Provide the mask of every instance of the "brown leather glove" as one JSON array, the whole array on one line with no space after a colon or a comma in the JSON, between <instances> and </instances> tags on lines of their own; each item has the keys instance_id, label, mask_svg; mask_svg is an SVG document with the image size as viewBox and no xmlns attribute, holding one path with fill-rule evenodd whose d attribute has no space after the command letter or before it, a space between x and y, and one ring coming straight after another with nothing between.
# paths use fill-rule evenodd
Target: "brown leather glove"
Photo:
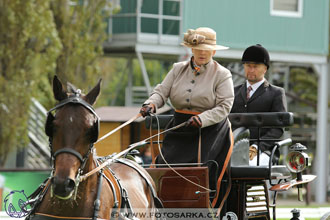
<instances>
[{"instance_id":1,"label":"brown leather glove","mask_svg":"<svg viewBox=\"0 0 330 220\"><path fill-rule=\"evenodd\" d=\"M198 117L200 116L195 115L197 116L192 116L187 122L186 126L190 126L198 128L202 127L202 122L200 118Z\"/></svg>"},{"instance_id":2,"label":"brown leather glove","mask_svg":"<svg viewBox=\"0 0 330 220\"><path fill-rule=\"evenodd\" d=\"M141 107L140 112L143 117L150 116L150 113L154 113L156 112L155 109L155 105L151 103L150 104L146 104L142 105L142 109Z\"/></svg>"},{"instance_id":3,"label":"brown leather glove","mask_svg":"<svg viewBox=\"0 0 330 220\"><path fill-rule=\"evenodd\" d=\"M250 146L249 151L249 159L252 160L253 160L253 159L257 154L257 150L255 146Z\"/></svg>"}]
</instances>

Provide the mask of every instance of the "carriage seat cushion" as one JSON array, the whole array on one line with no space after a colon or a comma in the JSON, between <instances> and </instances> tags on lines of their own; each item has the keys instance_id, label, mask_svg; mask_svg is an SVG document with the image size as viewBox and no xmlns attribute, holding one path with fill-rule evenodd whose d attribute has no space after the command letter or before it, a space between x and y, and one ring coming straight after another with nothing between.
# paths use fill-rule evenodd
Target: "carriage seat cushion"
<instances>
[{"instance_id":1,"label":"carriage seat cushion","mask_svg":"<svg viewBox=\"0 0 330 220\"><path fill-rule=\"evenodd\" d=\"M293 113L289 112L265 112L263 113L232 113L229 115L229 119L231 123L234 128L241 127L283 127L288 127L292 125L293 125Z\"/></svg>"}]
</instances>

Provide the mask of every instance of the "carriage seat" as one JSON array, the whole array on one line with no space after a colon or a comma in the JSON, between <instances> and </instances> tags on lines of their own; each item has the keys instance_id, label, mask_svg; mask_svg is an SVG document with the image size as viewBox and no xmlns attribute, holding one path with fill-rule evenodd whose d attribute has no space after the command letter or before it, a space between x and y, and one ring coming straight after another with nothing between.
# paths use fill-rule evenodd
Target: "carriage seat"
<instances>
[{"instance_id":1,"label":"carriage seat","mask_svg":"<svg viewBox=\"0 0 330 220\"><path fill-rule=\"evenodd\" d=\"M249 137L250 133L249 130L243 127L238 128L233 131L234 141L234 146L232 155L231 160L231 177L236 179L241 178L245 179L250 178L257 179L255 178L264 179L269 179L269 166L249 166ZM285 166L281 165L275 165L277 166L272 166L271 171L271 177L274 179L284 178L288 178L290 174Z\"/></svg>"},{"instance_id":2,"label":"carriage seat","mask_svg":"<svg viewBox=\"0 0 330 220\"><path fill-rule=\"evenodd\" d=\"M231 163L231 177L234 179L250 179L248 178L257 179L278 179L287 178L291 176L285 165L261 166L248 166L248 159L246 162L246 157L248 157L249 147L250 146L249 141L249 130L245 127L254 127L258 128L271 127L282 127L280 128L291 126L293 123L293 114L288 112L268 112L266 113L233 113L228 116L231 122L233 127L238 127L233 131L234 139L234 146L232 158Z\"/></svg>"}]
</instances>

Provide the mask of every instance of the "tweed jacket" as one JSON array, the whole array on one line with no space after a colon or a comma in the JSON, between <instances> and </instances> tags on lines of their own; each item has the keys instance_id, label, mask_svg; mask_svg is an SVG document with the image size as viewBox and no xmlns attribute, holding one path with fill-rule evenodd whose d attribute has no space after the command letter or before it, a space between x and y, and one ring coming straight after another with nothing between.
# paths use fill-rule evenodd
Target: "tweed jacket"
<instances>
[{"instance_id":1,"label":"tweed jacket","mask_svg":"<svg viewBox=\"0 0 330 220\"><path fill-rule=\"evenodd\" d=\"M231 113L242 113L265 112L287 112L287 107L286 98L284 89L270 84L266 79L263 83L253 94L248 101L246 94L247 89L246 86L246 82L234 88L235 94L235 98ZM270 129L261 129L261 138L266 139L273 139L280 138L283 134L283 129L275 128ZM274 145L274 142L261 142L259 145L261 151L267 153L269 156ZM257 129L250 128L250 138L257 138L258 133ZM253 142L249 144L258 144Z\"/></svg>"},{"instance_id":2,"label":"tweed jacket","mask_svg":"<svg viewBox=\"0 0 330 220\"><path fill-rule=\"evenodd\" d=\"M234 99L234 89L231 72L227 69L212 59L208 64L202 65L200 70L198 73L194 72L191 60L177 63L174 64L173 67L162 82L156 86L149 99L144 104L153 103L158 108L162 107L169 97L171 102L171 103L176 110L183 110L195 112L200 112L199 116L202 122L202 127L206 127L218 123L227 117L231 109Z\"/></svg>"}]
</instances>

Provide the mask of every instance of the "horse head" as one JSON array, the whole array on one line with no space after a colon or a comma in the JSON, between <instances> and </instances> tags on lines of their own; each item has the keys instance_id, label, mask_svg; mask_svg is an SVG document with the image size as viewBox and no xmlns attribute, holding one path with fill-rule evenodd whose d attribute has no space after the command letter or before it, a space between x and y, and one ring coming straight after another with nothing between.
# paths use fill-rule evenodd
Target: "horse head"
<instances>
[{"instance_id":1,"label":"horse head","mask_svg":"<svg viewBox=\"0 0 330 220\"><path fill-rule=\"evenodd\" d=\"M89 91L87 95L82 94L80 90L75 88L72 84L68 84L68 91L65 90L60 80L55 76L53 80L53 92L58 104L48 112L45 130L50 139L51 154L53 165L51 188L55 196L61 199L69 199L78 186L79 180L79 175L90 168L92 155L93 143L97 141L99 129L99 119L92 106L95 102L100 92L100 80L94 88ZM55 115L52 114L53 111L57 111Z\"/></svg>"}]
</instances>

